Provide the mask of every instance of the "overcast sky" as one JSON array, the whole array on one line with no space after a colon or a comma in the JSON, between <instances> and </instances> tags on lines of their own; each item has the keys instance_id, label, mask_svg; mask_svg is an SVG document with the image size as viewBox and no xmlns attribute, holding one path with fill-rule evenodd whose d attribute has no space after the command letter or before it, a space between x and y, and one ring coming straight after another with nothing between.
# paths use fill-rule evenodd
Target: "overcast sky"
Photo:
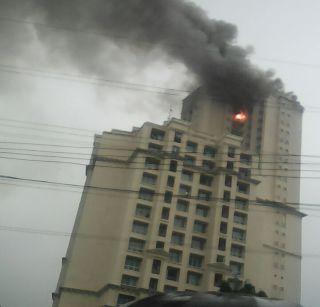
<instances>
[{"instance_id":1,"label":"overcast sky","mask_svg":"<svg viewBox=\"0 0 320 307\"><path fill-rule=\"evenodd\" d=\"M14 10L2 11L0 2L0 142L25 142L79 146L85 147L67 150L76 153L77 160L47 157L47 160L73 161L79 163L87 163L84 159L90 152L93 133L114 128L131 130L132 126L139 126L145 121L160 123L167 119L171 105L174 116L178 116L183 95L171 96L119 88L95 79L74 77L80 73L72 64L65 45L53 42L51 52L38 40L38 34L32 24L23 22L23 18ZM60 269L61 259L65 254L68 241L67 233L71 231L82 190L48 185L27 183L0 179L0 306L5 307L46 307L51 305L51 292L54 291ZM199 0L194 2L204 8L212 18L224 20L236 24L239 32L238 43L243 46L252 45L255 50L251 60L262 68L273 68L285 83L287 90L295 92L306 109L303 125L303 154L320 155L320 140L316 134L320 111L318 81L320 77L320 22L319 15L320 3L315 0ZM66 35L81 37L82 45L78 45L79 51L101 48L99 56L101 71L99 78L139 83L172 88L189 88L194 79L184 66L155 51L151 54L130 55L129 51L107 41L101 35L79 32ZM80 165L22 161L2 158L42 159L40 157L3 154L4 148L23 148L21 144L0 143L0 175L6 175L83 184L85 179L85 167ZM320 294L317 287L320 270L320 245L317 236L320 230L320 212L303 209L310 215L303 222L303 268L302 273L303 301L304 307L315 307L320 299ZM303 178L301 188L301 203L320 203L319 180ZM40 26L41 35L59 36L63 30ZM85 129L81 130L27 124L25 121ZM42 147L46 150L66 151L66 148ZM5 121L4 119L20 120L24 122Z\"/></svg>"}]
</instances>

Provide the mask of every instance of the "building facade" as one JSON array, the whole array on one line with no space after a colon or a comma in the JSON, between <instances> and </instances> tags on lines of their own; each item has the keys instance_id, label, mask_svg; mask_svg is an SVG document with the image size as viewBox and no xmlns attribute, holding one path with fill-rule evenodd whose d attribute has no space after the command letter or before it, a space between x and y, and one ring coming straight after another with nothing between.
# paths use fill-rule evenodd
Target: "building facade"
<instances>
[{"instance_id":1,"label":"building facade","mask_svg":"<svg viewBox=\"0 0 320 307\"><path fill-rule=\"evenodd\" d=\"M217 103L199 89L185 99L181 119L172 119L161 125L146 123L130 132L114 130L96 136L91 161L87 168L87 178L66 256L63 260L61 272L56 291L53 295L53 307L81 307L114 306L155 293L180 290L199 291L217 291L222 280L248 281L255 285L257 290L263 290L272 298L286 299L293 302L300 302L301 224L303 214L299 212L299 163L300 159L302 107L293 97L282 95L272 97L266 102L245 111L246 117L244 121L238 122L234 116L234 108Z\"/></svg>"}]
</instances>

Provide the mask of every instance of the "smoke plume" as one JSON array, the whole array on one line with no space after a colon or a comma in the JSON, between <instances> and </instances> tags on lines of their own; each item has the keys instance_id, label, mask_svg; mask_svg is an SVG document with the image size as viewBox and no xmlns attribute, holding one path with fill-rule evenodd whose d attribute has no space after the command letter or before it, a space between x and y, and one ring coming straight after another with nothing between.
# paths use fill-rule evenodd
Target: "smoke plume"
<instances>
[{"instance_id":1,"label":"smoke plume","mask_svg":"<svg viewBox=\"0 0 320 307\"><path fill-rule=\"evenodd\" d=\"M237 106L242 105L251 105L266 98L277 88L281 87L281 81L274 78L270 71L263 71L251 64L248 58L250 51L235 44L237 29L235 25L219 20L210 19L204 11L191 2L180 0L65 0L27 0L30 4L24 8L31 14L41 13L47 23L74 29L102 33L108 39L125 48L130 48L132 52L150 52L156 49L160 49L175 60L184 64L200 85L204 86L210 95L216 97L219 101ZM96 56L95 51L87 55L89 61L85 61L82 56L77 57L77 53L73 53L72 61L80 68L86 64L86 69L95 75L99 66L103 65ZM68 40L70 50L75 48L76 39ZM121 68L121 63L119 63L119 71ZM46 38L42 37L45 43Z\"/></svg>"}]
</instances>

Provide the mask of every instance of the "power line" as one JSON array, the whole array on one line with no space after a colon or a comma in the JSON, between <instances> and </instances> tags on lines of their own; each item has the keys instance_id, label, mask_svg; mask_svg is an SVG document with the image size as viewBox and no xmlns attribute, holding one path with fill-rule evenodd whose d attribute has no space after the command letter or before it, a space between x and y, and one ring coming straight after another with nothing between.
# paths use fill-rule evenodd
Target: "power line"
<instances>
[{"instance_id":1,"label":"power line","mask_svg":"<svg viewBox=\"0 0 320 307\"><path fill-rule=\"evenodd\" d=\"M99 191L105 191L119 193L128 193L138 194L141 192L138 190L124 189L120 188L106 187L102 187L90 185L82 185L70 183L54 181L29 178L18 177L14 176L2 175L0 173L0 179L20 181L26 182L46 184L49 184L57 186L65 186L73 188L93 189ZM270 207L271 202L262 200L248 200L247 199L248 203L252 203L264 206ZM302 206L313 206L320 207L320 204L315 203L313 204L293 202L285 202L289 205ZM172 194L172 198L178 198L193 199L201 201L198 196L190 196L186 197L186 195L178 194ZM226 201L222 198L210 197L210 199L202 201ZM155 192L154 191L153 196L165 196L165 193ZM230 201L236 201L236 199L230 199Z\"/></svg>"}]
</instances>

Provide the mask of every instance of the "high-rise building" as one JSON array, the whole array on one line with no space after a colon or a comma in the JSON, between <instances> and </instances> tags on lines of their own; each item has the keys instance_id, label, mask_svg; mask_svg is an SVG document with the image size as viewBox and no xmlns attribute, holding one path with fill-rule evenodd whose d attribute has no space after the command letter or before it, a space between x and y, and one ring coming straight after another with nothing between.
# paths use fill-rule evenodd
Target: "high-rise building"
<instances>
[{"instance_id":1,"label":"high-rise building","mask_svg":"<svg viewBox=\"0 0 320 307\"><path fill-rule=\"evenodd\" d=\"M222 280L230 280L236 283L250 282L259 290L265 291L269 297L283 299L294 302L300 302L301 230L301 221L304 215L299 211L299 164L300 160L302 107L293 95L279 94L269 98L266 102L244 109L224 105L209 97L199 89L184 100L181 119L170 119L162 125L147 123L129 132L114 130L96 136L91 161L87 168L87 179L66 256L63 260L61 272L56 291L53 295L53 306L66 307L85 307L114 306L158 292L166 292L178 290L201 291L217 291Z\"/></svg>"}]
</instances>

